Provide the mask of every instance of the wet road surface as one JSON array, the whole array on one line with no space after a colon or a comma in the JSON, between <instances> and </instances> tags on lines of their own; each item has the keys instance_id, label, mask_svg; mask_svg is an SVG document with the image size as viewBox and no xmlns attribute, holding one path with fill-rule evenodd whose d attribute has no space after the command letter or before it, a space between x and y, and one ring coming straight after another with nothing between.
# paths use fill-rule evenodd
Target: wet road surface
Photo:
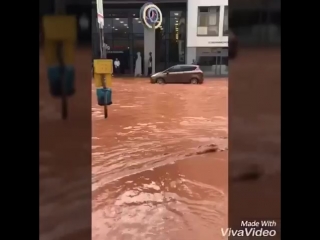
<instances>
[{"instance_id":1,"label":"wet road surface","mask_svg":"<svg viewBox=\"0 0 320 240\"><path fill-rule=\"evenodd\" d=\"M43 53L44 52L40 51L39 81L39 132L40 144L39 155L40 159L39 174L40 183L39 188L39 236L40 239L45 240L90 239L91 235L91 196L89 191L91 188L91 141L91 117L89 113L91 108L91 102L83 99L88 99L91 95L90 81L91 75L91 58L92 54L91 49L85 50L78 49L76 52L75 64L76 68L76 91L75 95L68 99L69 115L67 120L61 120L61 100L53 98L49 93L49 89L47 77L47 70Z\"/></svg>"},{"instance_id":2,"label":"wet road surface","mask_svg":"<svg viewBox=\"0 0 320 240\"><path fill-rule=\"evenodd\" d=\"M233 182L229 184L229 210L232 214L232 218L229 218L229 226L238 226L241 220L246 219L280 219L280 203L281 187L280 183L281 171L281 126L280 122L281 116L281 107L280 103L281 89L281 53L280 48L254 48L252 49L240 49L238 57L230 63L229 86L229 116L230 120L229 129L229 147L230 151L229 156L229 177ZM240 177L253 172L259 172L259 178L246 181ZM277 229L278 233L275 239L281 239L279 223Z\"/></svg>"},{"instance_id":3,"label":"wet road surface","mask_svg":"<svg viewBox=\"0 0 320 240\"><path fill-rule=\"evenodd\" d=\"M106 239L106 235L113 239L132 239L134 234L122 234L125 230L124 224L131 226L132 232L137 231L138 239L160 226L161 219L159 215L166 213L168 217L164 217L164 231L152 231L153 239L208 239L208 234L216 231L206 225L213 216L218 208L212 204L217 198L217 189L226 192L227 183L223 180L227 167L223 162L229 152L219 152L213 154L196 156L199 161L190 156L172 164L156 168L152 172L145 171L123 177L119 172L111 177L106 176L105 183L99 185L97 179L92 186L96 188L93 194L93 211L92 215L94 239ZM231 151L234 155L230 157L233 172L228 172L232 176L249 170L253 163L258 165L264 173L260 178L254 181L238 181L231 184L232 199L236 199L236 203L232 210L232 223L237 225L244 216L249 219L258 217L271 218L280 215L280 190L280 51L260 50L260 52L247 50L239 53L239 57L230 65L231 71L229 83L229 98L232 114L231 130L234 144ZM87 101L81 101L92 96L91 90L79 86L85 86L90 78L91 54L91 49L77 54L77 93L70 101L70 120L65 122L60 120L60 102L53 99L49 95L43 59L40 57L40 102L39 106L40 136L40 239L89 239L91 235L91 220L86 210L91 203L86 189L91 189L91 182L87 181L85 176L88 176L88 160L91 156L91 145L86 145L92 133L87 123L91 121L87 113L91 106L86 106ZM177 209L183 212L185 218L180 217L168 208L169 204L157 204L161 207L159 212L145 205L132 203L124 193L137 195L134 200L150 198L148 203L155 199L165 199L152 192L153 184L143 185L146 175L158 184L162 181L170 191L163 191L168 196L182 201L169 202L178 205ZM127 107L128 112L118 111L116 105L111 108L110 117L118 114L127 118L110 118L106 121L95 115L93 130L96 135L95 126L107 122L106 128L118 121L127 121L131 127L138 121L137 116L128 114L134 108ZM174 192L168 183L172 179L187 182L179 194L167 194L167 192ZM116 141L100 143L93 139L93 145L106 146L105 153L109 144L114 149ZM201 207L207 203L200 199L210 199L208 207ZM186 189L194 189L195 194L190 195ZM204 140L203 144L195 143L194 147L207 144ZM206 174L212 166L217 169ZM216 112L220 105L213 103ZM137 186L129 184L135 179ZM195 212L207 212L205 214L191 214ZM192 90L191 94L196 95L200 93ZM93 149L93 152L101 152L101 149ZM174 177L164 177L167 173ZM204 204L196 204L198 199ZM104 198L111 196L101 204ZM142 213L153 213L154 216ZM149 221L152 224L141 224ZM189 139L180 138L184 142ZM133 215L139 217L136 221ZM93 115L100 113L96 110ZM198 88L203 86L189 86ZM179 223L172 224L175 220ZM209 136L213 136L214 130ZM83 210L79 215L79 209Z\"/></svg>"},{"instance_id":4,"label":"wet road surface","mask_svg":"<svg viewBox=\"0 0 320 240\"><path fill-rule=\"evenodd\" d=\"M76 91L75 95L68 99L69 115L67 120L61 120L61 100L53 98L49 93L49 89L47 77L47 69L45 64L43 51L39 51L40 62L39 69L40 84L39 89L39 136L40 140L39 147L40 166L39 167L39 179L40 183L39 188L39 238L45 240L90 239L91 235L91 197L89 189L91 189L91 126L91 115L89 114L91 107L91 102L87 100L91 98L91 91L89 82L91 77L90 67L92 54L91 49L77 49L75 61L76 71Z\"/></svg>"},{"instance_id":5,"label":"wet road surface","mask_svg":"<svg viewBox=\"0 0 320 240\"><path fill-rule=\"evenodd\" d=\"M135 239L170 240L188 239L193 240L221 239L221 228L226 227L227 219L227 201L228 183L227 160L228 151L227 140L228 133L227 118L228 82L224 80L207 81L202 85L165 85L149 84L147 80L117 79L113 83L113 104L109 109L109 117L106 121L103 116L103 108L96 105L95 91L93 86L92 113L93 130L92 137L92 192L92 232L94 240L131 240Z\"/></svg>"}]
</instances>

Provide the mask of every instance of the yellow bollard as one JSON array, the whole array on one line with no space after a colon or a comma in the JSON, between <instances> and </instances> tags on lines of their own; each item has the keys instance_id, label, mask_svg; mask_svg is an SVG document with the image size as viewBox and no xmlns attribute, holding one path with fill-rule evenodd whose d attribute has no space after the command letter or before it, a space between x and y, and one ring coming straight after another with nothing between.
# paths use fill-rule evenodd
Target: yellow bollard
<instances>
[{"instance_id":1,"label":"yellow bollard","mask_svg":"<svg viewBox=\"0 0 320 240\"><path fill-rule=\"evenodd\" d=\"M70 16L48 15L43 17L44 39L44 49L46 61L48 66L51 65L55 65L59 64L56 52L59 44L62 43L63 47L62 53L64 64L69 65L73 65L75 57L75 49L77 37L77 24L75 16Z\"/></svg>"},{"instance_id":2,"label":"yellow bollard","mask_svg":"<svg viewBox=\"0 0 320 240\"><path fill-rule=\"evenodd\" d=\"M111 88L112 84L113 64L113 60L109 59L95 59L94 62L94 80L96 88L107 87ZM101 78L104 78L104 82L102 82Z\"/></svg>"},{"instance_id":3,"label":"yellow bollard","mask_svg":"<svg viewBox=\"0 0 320 240\"><path fill-rule=\"evenodd\" d=\"M105 118L108 118L108 110L107 105L113 104L112 103L112 92L111 87L112 83L113 63L113 61L109 59L95 59L94 62L94 79L96 88L96 92L99 105L104 107L104 114Z\"/></svg>"},{"instance_id":4,"label":"yellow bollard","mask_svg":"<svg viewBox=\"0 0 320 240\"><path fill-rule=\"evenodd\" d=\"M61 97L62 103L62 118L66 119L68 115L67 101L67 97L72 96L75 92L75 70L74 65L75 53L75 49L77 37L77 32L76 17L74 16L47 15L43 17L44 43L44 52L47 65L48 76L50 91L51 95L55 97Z\"/></svg>"}]
</instances>

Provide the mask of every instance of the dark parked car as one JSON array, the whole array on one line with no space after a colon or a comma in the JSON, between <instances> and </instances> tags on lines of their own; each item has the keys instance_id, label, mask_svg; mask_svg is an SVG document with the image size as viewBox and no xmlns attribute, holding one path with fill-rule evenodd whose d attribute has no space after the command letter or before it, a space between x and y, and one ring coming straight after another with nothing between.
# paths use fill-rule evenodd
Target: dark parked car
<instances>
[{"instance_id":1,"label":"dark parked car","mask_svg":"<svg viewBox=\"0 0 320 240\"><path fill-rule=\"evenodd\" d=\"M161 84L166 83L185 83L198 84L202 84L204 79L203 78L203 73L199 67L198 65L176 65L174 66L169 68L161 72L156 73L151 76L150 78L150 82L153 83L157 83Z\"/></svg>"}]
</instances>

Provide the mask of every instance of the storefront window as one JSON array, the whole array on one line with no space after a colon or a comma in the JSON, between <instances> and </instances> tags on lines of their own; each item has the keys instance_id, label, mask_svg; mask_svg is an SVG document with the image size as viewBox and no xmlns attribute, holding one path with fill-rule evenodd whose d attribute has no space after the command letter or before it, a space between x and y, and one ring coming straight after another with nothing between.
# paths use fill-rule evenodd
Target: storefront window
<instances>
[{"instance_id":1,"label":"storefront window","mask_svg":"<svg viewBox=\"0 0 320 240\"><path fill-rule=\"evenodd\" d=\"M137 57L137 52L140 52L143 59L144 55L144 27L139 18L140 8L130 9L122 9L118 8L112 9L109 8L105 10L105 23L104 27L105 39L105 43L109 45L110 49L107 52L109 58L118 58L120 61L123 68L120 72L127 73L132 73L136 69L134 65ZM176 10L169 5L165 8L160 7L163 15L161 27L155 30L155 53L154 58L157 72L165 69L172 65L186 62L185 61L186 33L185 11L181 11L182 7ZM92 24L92 44L97 56L99 55L99 33L96 24L96 11L94 8L92 16L95 24ZM142 68L144 69L143 63L144 63L142 58Z\"/></svg>"},{"instance_id":2,"label":"storefront window","mask_svg":"<svg viewBox=\"0 0 320 240\"><path fill-rule=\"evenodd\" d=\"M170 33L175 32L178 30L179 21L181 17L182 12L180 11L170 11Z\"/></svg>"},{"instance_id":3,"label":"storefront window","mask_svg":"<svg viewBox=\"0 0 320 240\"><path fill-rule=\"evenodd\" d=\"M219 24L220 6L212 6L210 7L198 7L198 22L197 35L200 36L218 36L219 34Z\"/></svg>"},{"instance_id":4,"label":"storefront window","mask_svg":"<svg viewBox=\"0 0 320 240\"><path fill-rule=\"evenodd\" d=\"M112 33L112 18L105 18L104 21L104 32L107 33Z\"/></svg>"},{"instance_id":5,"label":"storefront window","mask_svg":"<svg viewBox=\"0 0 320 240\"><path fill-rule=\"evenodd\" d=\"M186 39L185 32L185 12L181 11L176 11L172 10L169 14L169 33L166 34L167 44L166 42L167 50L167 57L169 61L169 65L167 67L177 64L181 63L185 63L185 37Z\"/></svg>"},{"instance_id":6,"label":"storefront window","mask_svg":"<svg viewBox=\"0 0 320 240\"><path fill-rule=\"evenodd\" d=\"M113 18L112 21L112 28L113 38L128 38L129 30L128 22L128 18Z\"/></svg>"},{"instance_id":7,"label":"storefront window","mask_svg":"<svg viewBox=\"0 0 320 240\"><path fill-rule=\"evenodd\" d=\"M197 48L197 63L200 67L204 74L208 76L227 76L228 74L228 49L226 48Z\"/></svg>"},{"instance_id":8,"label":"storefront window","mask_svg":"<svg viewBox=\"0 0 320 240\"><path fill-rule=\"evenodd\" d=\"M113 47L113 34L111 33L105 33L104 36L105 43L110 47L111 50Z\"/></svg>"},{"instance_id":9,"label":"storefront window","mask_svg":"<svg viewBox=\"0 0 320 240\"><path fill-rule=\"evenodd\" d=\"M132 32L136 34L143 34L144 32L144 27L142 23L138 17L136 17L132 19L132 28L133 28Z\"/></svg>"}]
</instances>

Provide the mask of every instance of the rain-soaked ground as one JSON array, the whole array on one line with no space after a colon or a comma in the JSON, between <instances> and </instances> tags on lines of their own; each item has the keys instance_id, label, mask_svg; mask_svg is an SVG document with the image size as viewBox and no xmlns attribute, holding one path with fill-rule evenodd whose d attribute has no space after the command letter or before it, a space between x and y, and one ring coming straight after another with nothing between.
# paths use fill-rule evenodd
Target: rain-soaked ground
<instances>
[{"instance_id":1,"label":"rain-soaked ground","mask_svg":"<svg viewBox=\"0 0 320 240\"><path fill-rule=\"evenodd\" d=\"M93 230L93 239L98 240L108 239L112 240L133 239L173 240L188 239L192 240L221 239L221 227L226 227L227 217L227 187L228 183L227 162L227 138L228 134L227 117L228 84L227 80L208 80L202 85L166 85L150 84L146 79L115 79L113 85L114 103L109 109L109 117L106 121L103 117L103 108L96 104L95 91L93 87L93 105L92 109L93 135L92 147L93 151L92 167L93 179L93 211L92 216Z\"/></svg>"}]
</instances>

